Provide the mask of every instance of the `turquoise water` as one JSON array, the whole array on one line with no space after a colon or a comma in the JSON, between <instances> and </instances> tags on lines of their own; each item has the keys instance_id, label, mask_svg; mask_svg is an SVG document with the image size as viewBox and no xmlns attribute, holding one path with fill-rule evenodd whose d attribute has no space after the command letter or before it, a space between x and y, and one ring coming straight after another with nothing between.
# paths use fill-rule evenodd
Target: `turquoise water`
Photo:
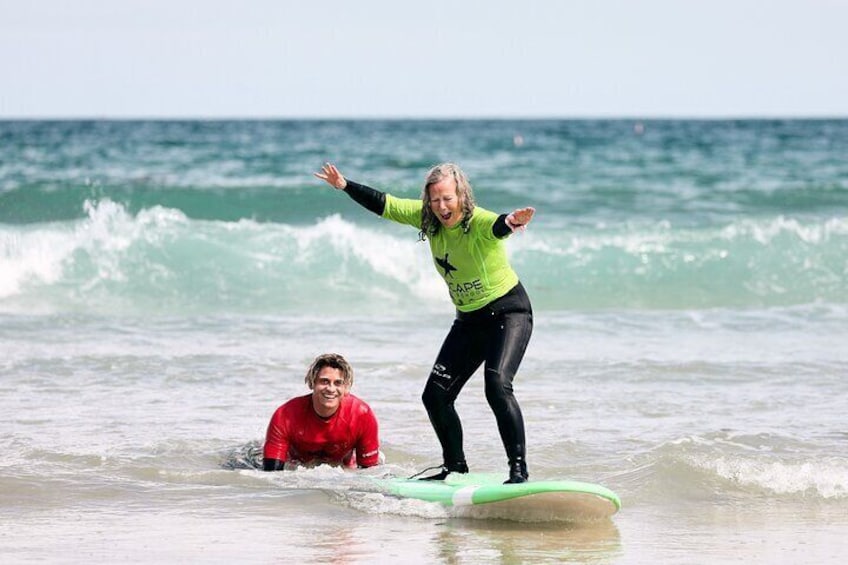
<instances>
[{"instance_id":1,"label":"turquoise water","mask_svg":"<svg viewBox=\"0 0 848 565\"><path fill-rule=\"evenodd\" d=\"M848 359L848 120L722 121L534 121L0 122L0 412L0 443L6 456L0 465L1 548L16 561L145 561L299 558L303 561L491 563L548 562L782 562L841 563L848 548L848 436L845 431ZM514 386L526 418L531 478L566 478L604 484L620 496L624 507L611 523L576 528L459 516L439 507L344 491L348 480L331 469L272 475L228 468L228 461L261 439L274 407L304 390L301 373L316 354L335 350L350 358L357 372L355 392L370 402L380 420L387 472L403 477L439 462L439 449L419 400L423 383L454 312L415 230L382 221L311 176L324 162L333 160L348 177L402 196L417 197L427 168L443 160L457 161L469 173L479 205L499 213L530 204L538 209L532 225L507 243L512 261L534 303L536 331ZM474 472L504 472L503 454L478 377L459 397L469 462ZM336 524L320 543L310 543L316 524Z\"/></svg>"},{"instance_id":2,"label":"turquoise water","mask_svg":"<svg viewBox=\"0 0 848 565\"><path fill-rule=\"evenodd\" d=\"M537 309L657 309L774 307L846 302L848 234L848 121L648 122L637 126L627 121L426 122L5 122L0 129L0 238L4 273L0 282L0 309L22 311L37 305L57 311L182 310L194 313L312 312L316 301L328 301L336 310L369 311L389 301L393 307L441 294L424 253L415 249L415 233L382 223L314 180L311 173L327 160L335 161L348 176L402 196L417 197L424 172L431 164L450 159L460 162L472 178L481 205L499 212L530 204L539 210L533 228L510 247L525 284L533 288Z\"/></svg>"}]
</instances>

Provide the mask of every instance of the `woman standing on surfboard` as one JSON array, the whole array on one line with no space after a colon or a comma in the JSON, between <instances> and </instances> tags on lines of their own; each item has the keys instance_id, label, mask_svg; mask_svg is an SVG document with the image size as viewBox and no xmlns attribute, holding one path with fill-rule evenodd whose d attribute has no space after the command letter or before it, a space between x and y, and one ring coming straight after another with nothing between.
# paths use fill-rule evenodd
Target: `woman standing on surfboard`
<instances>
[{"instance_id":1,"label":"woman standing on surfboard","mask_svg":"<svg viewBox=\"0 0 848 565\"><path fill-rule=\"evenodd\" d=\"M467 473L468 469L464 455L462 427L454 403L462 388L481 364L485 363L485 390L487 400L495 415L500 435L509 460L509 483L524 483L528 477L523 416L513 393L512 382L524 354L532 332L533 320L530 301L516 274L509 264L503 240L514 231L523 229L531 220L535 211L531 206L499 215L476 206L469 180L457 165L449 163L439 165L428 171L421 200L399 198L346 179L334 165L327 163L315 176L347 194L360 205L384 218L418 228L420 240L428 240L436 269L446 282L457 316L439 352L424 389L422 399L443 451L443 465L440 472L424 479L443 480L450 472Z\"/></svg>"}]
</instances>

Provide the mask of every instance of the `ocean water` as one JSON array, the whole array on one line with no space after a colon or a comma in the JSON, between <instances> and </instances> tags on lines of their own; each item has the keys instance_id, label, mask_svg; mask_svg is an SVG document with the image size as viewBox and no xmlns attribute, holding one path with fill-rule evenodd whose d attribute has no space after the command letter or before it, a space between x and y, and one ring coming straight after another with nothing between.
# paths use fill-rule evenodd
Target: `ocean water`
<instances>
[{"instance_id":1,"label":"ocean water","mask_svg":"<svg viewBox=\"0 0 848 565\"><path fill-rule=\"evenodd\" d=\"M0 552L6 562L217 562L234 561L482 563L843 563L848 544L848 120L716 121L387 121L42 121L0 122L0 393ZM536 331L514 386L526 419L531 478L573 478L603 484L619 493L624 507L611 521L591 524L545 523L461 514L440 507L350 489L362 474L404 476L440 462L440 451L419 399L424 381L454 314L416 230L382 221L311 176L330 160L348 177L405 197L418 197L427 168L446 159L460 164L471 178L479 206L500 212L531 204L538 212L528 230L508 242L512 262L534 303ZM306 390L301 376L315 354L342 352L357 370L354 391L377 411L387 465L355 474L327 468L268 474L247 467L275 407ZM474 471L507 472L504 457L478 374L459 398L469 464Z\"/></svg>"}]
</instances>

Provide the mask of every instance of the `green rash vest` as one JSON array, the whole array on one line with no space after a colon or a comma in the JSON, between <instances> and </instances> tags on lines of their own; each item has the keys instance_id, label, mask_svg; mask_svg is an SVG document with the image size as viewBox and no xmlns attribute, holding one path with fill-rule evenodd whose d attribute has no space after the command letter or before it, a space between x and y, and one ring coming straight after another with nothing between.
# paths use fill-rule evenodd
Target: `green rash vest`
<instances>
[{"instance_id":1,"label":"green rash vest","mask_svg":"<svg viewBox=\"0 0 848 565\"><path fill-rule=\"evenodd\" d=\"M475 206L467 233L463 232L461 222L451 228L440 227L436 235L427 235L435 268L447 285L451 299L460 312L469 312L479 309L506 294L518 284L518 277L508 262L504 241L493 234L492 228L499 215ZM399 223L413 226L420 229L422 200L396 198L387 193L382 217Z\"/></svg>"}]
</instances>

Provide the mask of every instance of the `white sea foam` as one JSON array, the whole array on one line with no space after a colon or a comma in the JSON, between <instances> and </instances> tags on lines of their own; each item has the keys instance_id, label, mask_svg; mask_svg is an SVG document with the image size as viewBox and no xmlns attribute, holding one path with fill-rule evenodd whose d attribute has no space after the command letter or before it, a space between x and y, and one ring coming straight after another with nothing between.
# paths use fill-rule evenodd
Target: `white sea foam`
<instances>
[{"instance_id":1,"label":"white sea foam","mask_svg":"<svg viewBox=\"0 0 848 565\"><path fill-rule=\"evenodd\" d=\"M74 240L59 230L0 228L0 299L20 293L23 286L28 283L34 282L50 284L60 279L62 275L64 262L73 252L76 247Z\"/></svg>"},{"instance_id":2,"label":"white sea foam","mask_svg":"<svg viewBox=\"0 0 848 565\"><path fill-rule=\"evenodd\" d=\"M190 219L180 210L155 205L133 214L124 205L107 199L85 202L86 218L69 222L1 227L0 235L0 307L7 311L34 308L51 311L73 310L146 311L270 311L311 310L317 302L348 312L381 307L396 308L413 300L429 311L450 309L447 293L433 266L427 243L418 242L414 229L388 223L360 224L334 214L307 225ZM506 243L513 264L539 310L618 306L689 308L804 304L814 302L838 302L845 297L844 257L846 222L836 218L820 223L804 223L790 218L744 220L722 229L673 229L667 222L592 232L547 231L543 225ZM792 236L786 242L763 245L780 234Z\"/></svg>"},{"instance_id":3,"label":"white sea foam","mask_svg":"<svg viewBox=\"0 0 848 565\"><path fill-rule=\"evenodd\" d=\"M61 223L39 224L22 228L3 227L0 231L0 299L20 293L27 284L50 285L61 281L81 253L94 265L92 279L127 280L128 276L123 270L121 264L126 251L140 238L152 242L165 237L167 226L186 223L185 215L176 210L158 207L143 211L133 218L122 205L108 200L85 203L86 219L73 223ZM84 290L95 282L91 279L81 284Z\"/></svg>"},{"instance_id":4,"label":"white sea foam","mask_svg":"<svg viewBox=\"0 0 848 565\"><path fill-rule=\"evenodd\" d=\"M297 261L303 263L315 262L317 254L324 254L328 252L326 245L328 242L332 252L343 258L353 256L370 266L373 271L404 284L412 286L418 285L424 274L421 270L420 254L416 254L413 237L406 241L384 233L360 227L342 219L340 215L334 214L323 219L313 226L291 230L297 244Z\"/></svg>"},{"instance_id":5,"label":"white sea foam","mask_svg":"<svg viewBox=\"0 0 848 565\"><path fill-rule=\"evenodd\" d=\"M690 436L668 443L672 459L682 458L686 465L735 484L746 491L754 490L770 492L779 495L795 495L832 500L848 498L848 459L836 454L824 454L817 450L813 452L809 442L801 442L791 437L774 434L722 433L703 436Z\"/></svg>"},{"instance_id":6,"label":"white sea foam","mask_svg":"<svg viewBox=\"0 0 848 565\"><path fill-rule=\"evenodd\" d=\"M797 461L783 461L752 459L724 456L702 463L721 477L735 482L744 487L757 487L779 494L812 494L827 499L841 499L848 498L848 459L832 457L817 457L813 460Z\"/></svg>"}]
</instances>

